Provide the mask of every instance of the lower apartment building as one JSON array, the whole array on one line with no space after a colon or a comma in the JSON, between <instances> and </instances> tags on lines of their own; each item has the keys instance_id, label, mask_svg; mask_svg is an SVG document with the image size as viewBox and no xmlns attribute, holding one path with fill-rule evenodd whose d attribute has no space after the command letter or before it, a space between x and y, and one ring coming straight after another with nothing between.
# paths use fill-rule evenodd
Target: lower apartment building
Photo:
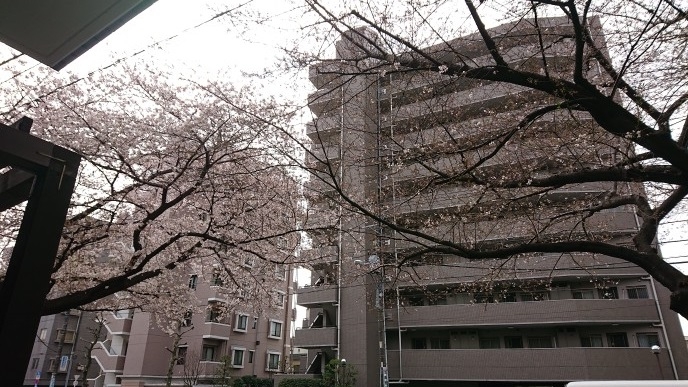
<instances>
[{"instance_id":1,"label":"lower apartment building","mask_svg":"<svg viewBox=\"0 0 688 387\"><path fill-rule=\"evenodd\" d=\"M593 165L614 163L628 145L599 131L590 117L574 112L556 111L537 122L527 135L510 140L497 155L474 165L481 152L461 151L463 143L475 144L518 122L523 113L557 101L526 88L429 73L386 73L369 61L357 60L357 47L344 38L337 44L337 58L311 67L310 79L318 90L308 98L315 119L306 129L312 146L307 163L320 177L309 182L312 248L302 254L313 266L312 284L297 290L297 304L309 308L308 316L295 331L293 346L308 349L308 367L301 367L306 377L318 377L331 359L346 359L346 365L357 369L357 387L386 385L479 387L560 386L576 380L688 379L688 356L676 313L669 310L669 293L635 265L606 255L587 253L526 253L505 260L491 259L473 261L436 250L423 254L434 242L417 239L413 232L395 231L340 204L336 188L384 219L392 219L409 231L417 230L464 246L503 246L527 238L564 238L584 234L620 246L629 244L640 223L634 207L624 205L576 218L568 214L570 200L583 202L606 195L645 194L637 183L591 182L564 185L535 194L524 189L504 206L495 196L512 194L449 178L470 169L477 177L545 165L539 172L543 177L559 173L577 163ZM500 49L509 52L509 64L536 67L545 57L552 71L566 72L573 68L570 26L565 18L542 18L537 21L545 43L537 40L529 20L496 28ZM439 47L472 63L491 60L478 35ZM533 157L547 158L548 146L554 149L551 163L531 164ZM600 32L599 21L591 20L592 30ZM362 63L374 68L369 72L355 67ZM533 53L540 43L547 51ZM583 133L597 140L588 143ZM366 31L367 42L376 38Z\"/></svg>"},{"instance_id":2,"label":"lower apartment building","mask_svg":"<svg viewBox=\"0 0 688 387\"><path fill-rule=\"evenodd\" d=\"M233 378L251 375L261 378L270 378L275 374L283 371L289 355L289 335L292 312L290 304L290 272L285 265L276 265L275 280L269 303L258 308L247 300L251 297L246 293L237 294L224 287L223 280L215 275L190 275L188 284L197 300L196 313L187 313L179 320L178 339L168 330L163 330L153 313L128 310L101 313L97 321L94 313L87 313L91 318L90 325L95 325L102 320L102 334L89 354L92 360L88 376L90 387L140 387L165 385L168 373L172 373L172 386L199 385L211 385L221 378ZM69 340L85 342L89 339L82 329L78 334L70 324ZM46 316L40 324L47 327L48 321L57 320L45 330L54 332L60 316ZM33 385L36 370L30 363L25 385ZM50 356L44 357L37 356L39 366L45 368L42 363L51 361ZM48 385L49 380L43 371L40 385ZM81 358L73 366L82 369L86 361ZM63 377L56 385L66 385ZM73 375L69 380L69 386L73 381Z\"/></svg>"}]
</instances>

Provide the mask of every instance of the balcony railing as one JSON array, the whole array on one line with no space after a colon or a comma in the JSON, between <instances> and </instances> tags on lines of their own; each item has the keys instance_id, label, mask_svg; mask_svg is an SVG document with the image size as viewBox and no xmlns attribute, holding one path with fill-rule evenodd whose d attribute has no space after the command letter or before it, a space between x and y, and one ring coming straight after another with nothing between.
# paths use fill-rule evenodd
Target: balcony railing
<instances>
[{"instance_id":1,"label":"balcony railing","mask_svg":"<svg viewBox=\"0 0 688 387\"><path fill-rule=\"evenodd\" d=\"M314 307L320 307L325 304L332 304L337 302L337 289L336 285L330 285L324 284L319 286L310 286L297 289L296 293L297 295L297 305L313 308Z\"/></svg>"},{"instance_id":2,"label":"balcony railing","mask_svg":"<svg viewBox=\"0 0 688 387\"><path fill-rule=\"evenodd\" d=\"M337 347L337 327L325 327L323 328L297 329L295 332L294 340L293 342L295 347L304 348Z\"/></svg>"},{"instance_id":3,"label":"balcony railing","mask_svg":"<svg viewBox=\"0 0 688 387\"><path fill-rule=\"evenodd\" d=\"M401 328L431 327L488 326L492 325L497 326L527 324L558 323L640 323L651 323L660 321L653 299L583 299L562 300L466 304L457 304L430 306L409 307L403 308L400 312ZM398 327L397 314L395 310L387 309L387 328L393 329Z\"/></svg>"},{"instance_id":4,"label":"balcony railing","mask_svg":"<svg viewBox=\"0 0 688 387\"><path fill-rule=\"evenodd\" d=\"M399 350L388 351L389 380L427 380L536 381L609 380L658 379L670 378L672 374L669 358L665 350L657 359L649 348L559 348L537 349L497 349L401 350L401 358L402 374L399 373Z\"/></svg>"},{"instance_id":5,"label":"balcony railing","mask_svg":"<svg viewBox=\"0 0 688 387\"><path fill-rule=\"evenodd\" d=\"M104 372L120 372L123 370L126 357L123 355L118 354L114 351L110 347L108 342L97 342L91 353L91 357L94 358Z\"/></svg>"}]
</instances>

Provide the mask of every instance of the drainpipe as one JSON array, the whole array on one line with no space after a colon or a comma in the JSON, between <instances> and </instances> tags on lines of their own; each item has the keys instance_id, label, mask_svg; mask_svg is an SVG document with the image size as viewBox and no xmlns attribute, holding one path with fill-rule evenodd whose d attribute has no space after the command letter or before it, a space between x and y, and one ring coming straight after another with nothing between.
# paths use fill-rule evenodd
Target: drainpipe
<instances>
[{"instance_id":1,"label":"drainpipe","mask_svg":"<svg viewBox=\"0 0 688 387\"><path fill-rule=\"evenodd\" d=\"M675 380L678 380L677 370L673 353L670 342L667 335L665 323L663 315L658 299L654 278L650 277L651 288L652 288L655 305L660 319L660 323L662 327L662 331L667 350L672 368L673 375Z\"/></svg>"},{"instance_id":2,"label":"drainpipe","mask_svg":"<svg viewBox=\"0 0 688 387\"><path fill-rule=\"evenodd\" d=\"M343 240L342 229L343 225L342 223L343 209L340 201L338 208L338 237L338 254L337 277L337 316L336 320L337 328L337 359L341 359L341 307L342 269L343 257L342 250L342 238ZM340 87L340 133L339 156L340 163L339 170L339 182L340 190L343 185L343 176L344 162L343 158L344 138L344 88L342 84Z\"/></svg>"}]
</instances>

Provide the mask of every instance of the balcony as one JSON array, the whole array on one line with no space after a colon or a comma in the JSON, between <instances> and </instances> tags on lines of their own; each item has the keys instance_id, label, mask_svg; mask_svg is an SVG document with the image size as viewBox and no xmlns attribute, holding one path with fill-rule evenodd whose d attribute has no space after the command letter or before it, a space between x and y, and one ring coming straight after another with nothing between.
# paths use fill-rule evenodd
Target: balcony
<instances>
[{"instance_id":1,"label":"balcony","mask_svg":"<svg viewBox=\"0 0 688 387\"><path fill-rule=\"evenodd\" d=\"M314 141L318 141L329 137L339 132L341 124L341 115L337 114L335 115L325 115L314 120L314 121L306 124L306 134Z\"/></svg>"},{"instance_id":2,"label":"balcony","mask_svg":"<svg viewBox=\"0 0 688 387\"><path fill-rule=\"evenodd\" d=\"M218 340L228 340L231 330L231 325L222 323L212 322L207 322L203 324L202 330L203 338L213 339Z\"/></svg>"},{"instance_id":3,"label":"balcony","mask_svg":"<svg viewBox=\"0 0 688 387\"><path fill-rule=\"evenodd\" d=\"M296 329L293 343L294 347L305 348L337 347L337 327L326 327L322 328Z\"/></svg>"},{"instance_id":4,"label":"balcony","mask_svg":"<svg viewBox=\"0 0 688 387\"><path fill-rule=\"evenodd\" d=\"M118 354L110 348L107 342L98 342L94 347L91 353L91 357L99 364L103 372L122 372L124 367L126 356Z\"/></svg>"},{"instance_id":5,"label":"balcony","mask_svg":"<svg viewBox=\"0 0 688 387\"><path fill-rule=\"evenodd\" d=\"M328 285L324 284L319 286L312 286L300 288L296 290L297 298L297 305L312 308L321 307L326 304L333 304L338 302L337 293L337 289L336 285Z\"/></svg>"},{"instance_id":6,"label":"balcony","mask_svg":"<svg viewBox=\"0 0 688 387\"><path fill-rule=\"evenodd\" d=\"M651 323L659 321L654 299L621 299L607 300L603 299L577 300L565 300L491 303L483 304L458 304L431 306L407 307L400 311L401 328L424 327L497 326L535 324L565 324L570 325L592 323ZM399 328L396 311L388 309L386 314L387 318L387 329Z\"/></svg>"},{"instance_id":7,"label":"balcony","mask_svg":"<svg viewBox=\"0 0 688 387\"><path fill-rule=\"evenodd\" d=\"M429 350L401 350L401 363L403 374L399 375L399 351L388 351L389 380L429 380L532 381L611 380L652 379L656 380L673 375L668 355L664 350L656 360L649 348L604 348L509 349ZM657 364L657 359L661 363L661 372Z\"/></svg>"},{"instance_id":8,"label":"balcony","mask_svg":"<svg viewBox=\"0 0 688 387\"><path fill-rule=\"evenodd\" d=\"M110 334L127 334L131 331L132 317L118 318L115 314L111 314L106 317L106 321L105 326Z\"/></svg>"},{"instance_id":9,"label":"balcony","mask_svg":"<svg viewBox=\"0 0 688 387\"><path fill-rule=\"evenodd\" d=\"M324 267L334 264L338 262L338 246L321 246L323 247L313 248L302 252L302 256L304 263L310 265L313 269L318 270Z\"/></svg>"}]
</instances>

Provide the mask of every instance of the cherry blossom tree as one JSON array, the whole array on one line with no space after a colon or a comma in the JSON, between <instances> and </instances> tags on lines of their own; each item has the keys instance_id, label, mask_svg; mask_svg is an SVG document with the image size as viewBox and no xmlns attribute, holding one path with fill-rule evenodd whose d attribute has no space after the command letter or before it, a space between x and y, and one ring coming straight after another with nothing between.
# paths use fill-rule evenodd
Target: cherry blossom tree
<instances>
[{"instance_id":1,"label":"cherry blossom tree","mask_svg":"<svg viewBox=\"0 0 688 387\"><path fill-rule=\"evenodd\" d=\"M14 76L3 84L3 118L8 122L23 115L30 116L35 122L32 133L80 153L83 161L53 272L50 295L43 307L43 314L52 314L72 308L111 309L167 305L181 290L173 284L179 273L189 273L200 267L218 267L227 278L235 277L247 258L270 265L291 263L299 237L301 208L298 178L283 161L284 148L290 146L290 139L265 122L285 122L290 119L290 113L272 100L260 98L249 89L236 88L226 82L205 83L177 78L159 68L117 66L84 79L58 76L38 69ZM0 223L3 244L9 247L17 226L16 217L21 208L3 212ZM229 291L238 291L236 284Z\"/></svg>"},{"instance_id":2,"label":"cherry blossom tree","mask_svg":"<svg viewBox=\"0 0 688 387\"><path fill-rule=\"evenodd\" d=\"M378 237L409 247L397 265L432 264L434 256L445 254L465 258L499 270L515 265L518 258L539 254L549 260L551 271L567 256L575 261L578 255L614 257L639 266L671 292L671 309L688 318L688 277L663 259L656 245L660 223L682 213L688 189L688 122L685 43L688 19L685 6L673 1L566 1L550 0L514 2L492 1L409 1L402 5L385 1L331 3L307 0L313 17L305 37L289 51L291 63L310 67L310 78L319 90L309 98L315 118L308 130L314 146L307 148L315 205L364 216L378 226ZM347 184L346 163L368 167L360 173L392 180L415 175L415 184L396 185L381 182L379 192L361 196L359 184ZM363 133L346 145L330 133L332 125L348 125L338 110L345 103L360 112L347 129L353 134L355 126L381 129ZM625 212L638 218L625 236L613 232L619 225L608 214ZM357 149L367 136L380 136L385 149ZM432 216L417 216L432 198ZM309 52L300 47L318 47Z\"/></svg>"}]
</instances>

